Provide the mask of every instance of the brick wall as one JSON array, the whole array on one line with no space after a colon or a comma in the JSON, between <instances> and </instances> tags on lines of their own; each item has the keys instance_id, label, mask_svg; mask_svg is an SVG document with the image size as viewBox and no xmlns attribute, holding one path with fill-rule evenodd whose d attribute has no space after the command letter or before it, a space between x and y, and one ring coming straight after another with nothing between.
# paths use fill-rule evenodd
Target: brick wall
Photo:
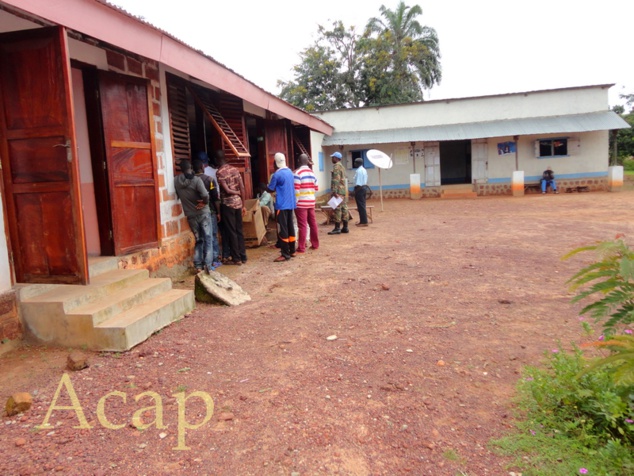
<instances>
[{"instance_id":1,"label":"brick wall","mask_svg":"<svg viewBox=\"0 0 634 476\"><path fill-rule=\"evenodd\" d=\"M18 315L17 300L16 292L12 290L7 292L0 294L0 343L0 354L6 340L15 340L23 338L23 330Z\"/></svg>"},{"instance_id":2,"label":"brick wall","mask_svg":"<svg viewBox=\"0 0 634 476\"><path fill-rule=\"evenodd\" d=\"M570 189L570 191L577 191L575 187L587 187L589 191L606 191L608 188L608 183L607 178L597 178L595 179L575 179L563 180L557 179L556 181L559 192L564 193ZM478 184L476 192L480 196L505 195L510 195L512 194L510 182L505 184ZM530 189L526 191L527 194L538 193L542 192L539 190Z\"/></svg>"},{"instance_id":3,"label":"brick wall","mask_svg":"<svg viewBox=\"0 0 634 476\"><path fill-rule=\"evenodd\" d=\"M157 176L157 181L159 192L159 206L161 227L160 234L160 248L147 250L124 257L120 263L120 267L127 268L146 268L152 271L157 271L162 268L175 266L181 264L192 257L194 241L186 218L174 192L169 192L166 175L167 167L164 134L169 134L169 124L163 124L161 113L161 98L160 75L158 64L154 61L122 52L106 49L108 64L110 70L132 76L142 77L151 81L149 86L152 100L151 106L153 118L156 150Z\"/></svg>"}]
</instances>

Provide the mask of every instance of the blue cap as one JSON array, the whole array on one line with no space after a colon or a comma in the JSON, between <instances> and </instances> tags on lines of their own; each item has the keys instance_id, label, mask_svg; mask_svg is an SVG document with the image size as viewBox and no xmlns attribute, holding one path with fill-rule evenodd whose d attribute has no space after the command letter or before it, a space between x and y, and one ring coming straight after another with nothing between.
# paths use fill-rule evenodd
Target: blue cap
<instances>
[{"instance_id":1,"label":"blue cap","mask_svg":"<svg viewBox=\"0 0 634 476\"><path fill-rule=\"evenodd\" d=\"M342 154L340 152L336 152L332 154L331 157L337 158L338 159L342 159Z\"/></svg>"}]
</instances>

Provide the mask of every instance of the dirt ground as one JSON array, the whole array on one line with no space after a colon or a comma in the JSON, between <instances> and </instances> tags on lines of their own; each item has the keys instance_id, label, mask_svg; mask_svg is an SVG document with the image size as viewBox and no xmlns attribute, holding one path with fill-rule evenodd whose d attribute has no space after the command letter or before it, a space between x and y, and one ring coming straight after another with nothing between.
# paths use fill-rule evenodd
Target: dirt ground
<instances>
[{"instance_id":1,"label":"dirt ground","mask_svg":"<svg viewBox=\"0 0 634 476\"><path fill-rule=\"evenodd\" d=\"M615 193L589 193L453 200L386 200L384 213L375 199L374 224L367 228L352 228L349 235L327 236L330 227L320 226L321 248L283 263L272 263L278 251L265 247L250 251L247 266L219 268L250 292L253 301L235 308L199 304L193 313L125 354L92 353L90 368L68 375L90 429L80 429L76 410L56 409L48 420L53 427L39 430L63 375L67 350L29 345L0 357L0 396L3 402L13 392L26 391L34 395L34 408L22 415L0 418L0 474L139 475L185 474L204 475L508 475L514 468L487 446L490 439L504 435L512 425L514 388L524 365L537 363L560 342L566 347L583 339L578 314L565 282L590 256L562 262L559 257L574 247L598 240L612 239L618 232L634 237L634 191ZM202 423L205 412L204 399L194 396L185 402L184 417L175 392L209 394L215 406L212 418L197 429L184 429L179 444L179 425ZM135 429L132 419L138 412L146 424L156 420L159 406L165 428ZM72 406L67 386L62 389L55 406ZM97 412L99 399L114 391L125 392L106 397L102 422ZM193 286L191 276L181 286ZM120 429L107 429L108 421Z\"/></svg>"}]
</instances>

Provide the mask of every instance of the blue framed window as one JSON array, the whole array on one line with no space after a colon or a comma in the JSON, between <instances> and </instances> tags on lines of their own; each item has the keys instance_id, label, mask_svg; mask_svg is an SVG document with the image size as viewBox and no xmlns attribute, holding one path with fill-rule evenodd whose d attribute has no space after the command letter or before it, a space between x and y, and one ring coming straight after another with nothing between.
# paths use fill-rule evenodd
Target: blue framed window
<instances>
[{"instance_id":1,"label":"blue framed window","mask_svg":"<svg viewBox=\"0 0 634 476\"><path fill-rule=\"evenodd\" d=\"M362 158L363 160L363 164L364 168L368 169L372 169L376 167L367 159L367 151L370 149L364 149L362 150L355 150L351 151L351 156L352 162L351 167L354 168L354 162L356 158Z\"/></svg>"},{"instance_id":2,"label":"blue framed window","mask_svg":"<svg viewBox=\"0 0 634 476\"><path fill-rule=\"evenodd\" d=\"M322 172L324 171L324 154L323 152L319 152L318 155L318 163L319 171Z\"/></svg>"}]
</instances>

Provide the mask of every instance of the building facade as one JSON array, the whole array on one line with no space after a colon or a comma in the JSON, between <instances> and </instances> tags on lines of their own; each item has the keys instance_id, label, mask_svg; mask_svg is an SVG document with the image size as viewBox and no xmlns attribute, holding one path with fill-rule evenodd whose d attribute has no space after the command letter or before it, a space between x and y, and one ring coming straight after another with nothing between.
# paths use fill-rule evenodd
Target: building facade
<instances>
[{"instance_id":1,"label":"building facade","mask_svg":"<svg viewBox=\"0 0 634 476\"><path fill-rule=\"evenodd\" d=\"M618 115L608 109L608 90L612 85L590 86L459 99L437 100L414 104L374 107L326 112L317 115L334 127L334 134L323 137L322 146L326 156L337 150L343 152L347 168L351 169L354 158L363 157L368 149L379 149L392 157L393 167L382 174L384 196L401 197L410 196L410 174L419 174L422 196L435 197L453 186L469 187L478 195L510 194L513 171L523 171L526 185L537 183L546 167L552 167L562 187L586 186L590 190L606 189L608 174L609 134L611 130L629 127ZM365 164L369 170L371 188L378 188L378 174L366 159Z\"/></svg>"},{"instance_id":2,"label":"building facade","mask_svg":"<svg viewBox=\"0 0 634 476\"><path fill-rule=\"evenodd\" d=\"M24 331L16 302L16 286L32 283L90 285L92 257L118 257L119 268L143 268L154 271L179 265L191 257L194 240L174 190L174 175L179 173L179 161L205 151L210 156L223 149L230 163L240 169L250 198L256 183L266 182L273 171L273 155L280 151L292 158L302 152L312 153L311 133L330 134L333 129L322 120L295 108L169 34L101 0L65 0L61 2L37 2L26 0L0 0L0 200L0 342L19 338Z\"/></svg>"}]
</instances>

